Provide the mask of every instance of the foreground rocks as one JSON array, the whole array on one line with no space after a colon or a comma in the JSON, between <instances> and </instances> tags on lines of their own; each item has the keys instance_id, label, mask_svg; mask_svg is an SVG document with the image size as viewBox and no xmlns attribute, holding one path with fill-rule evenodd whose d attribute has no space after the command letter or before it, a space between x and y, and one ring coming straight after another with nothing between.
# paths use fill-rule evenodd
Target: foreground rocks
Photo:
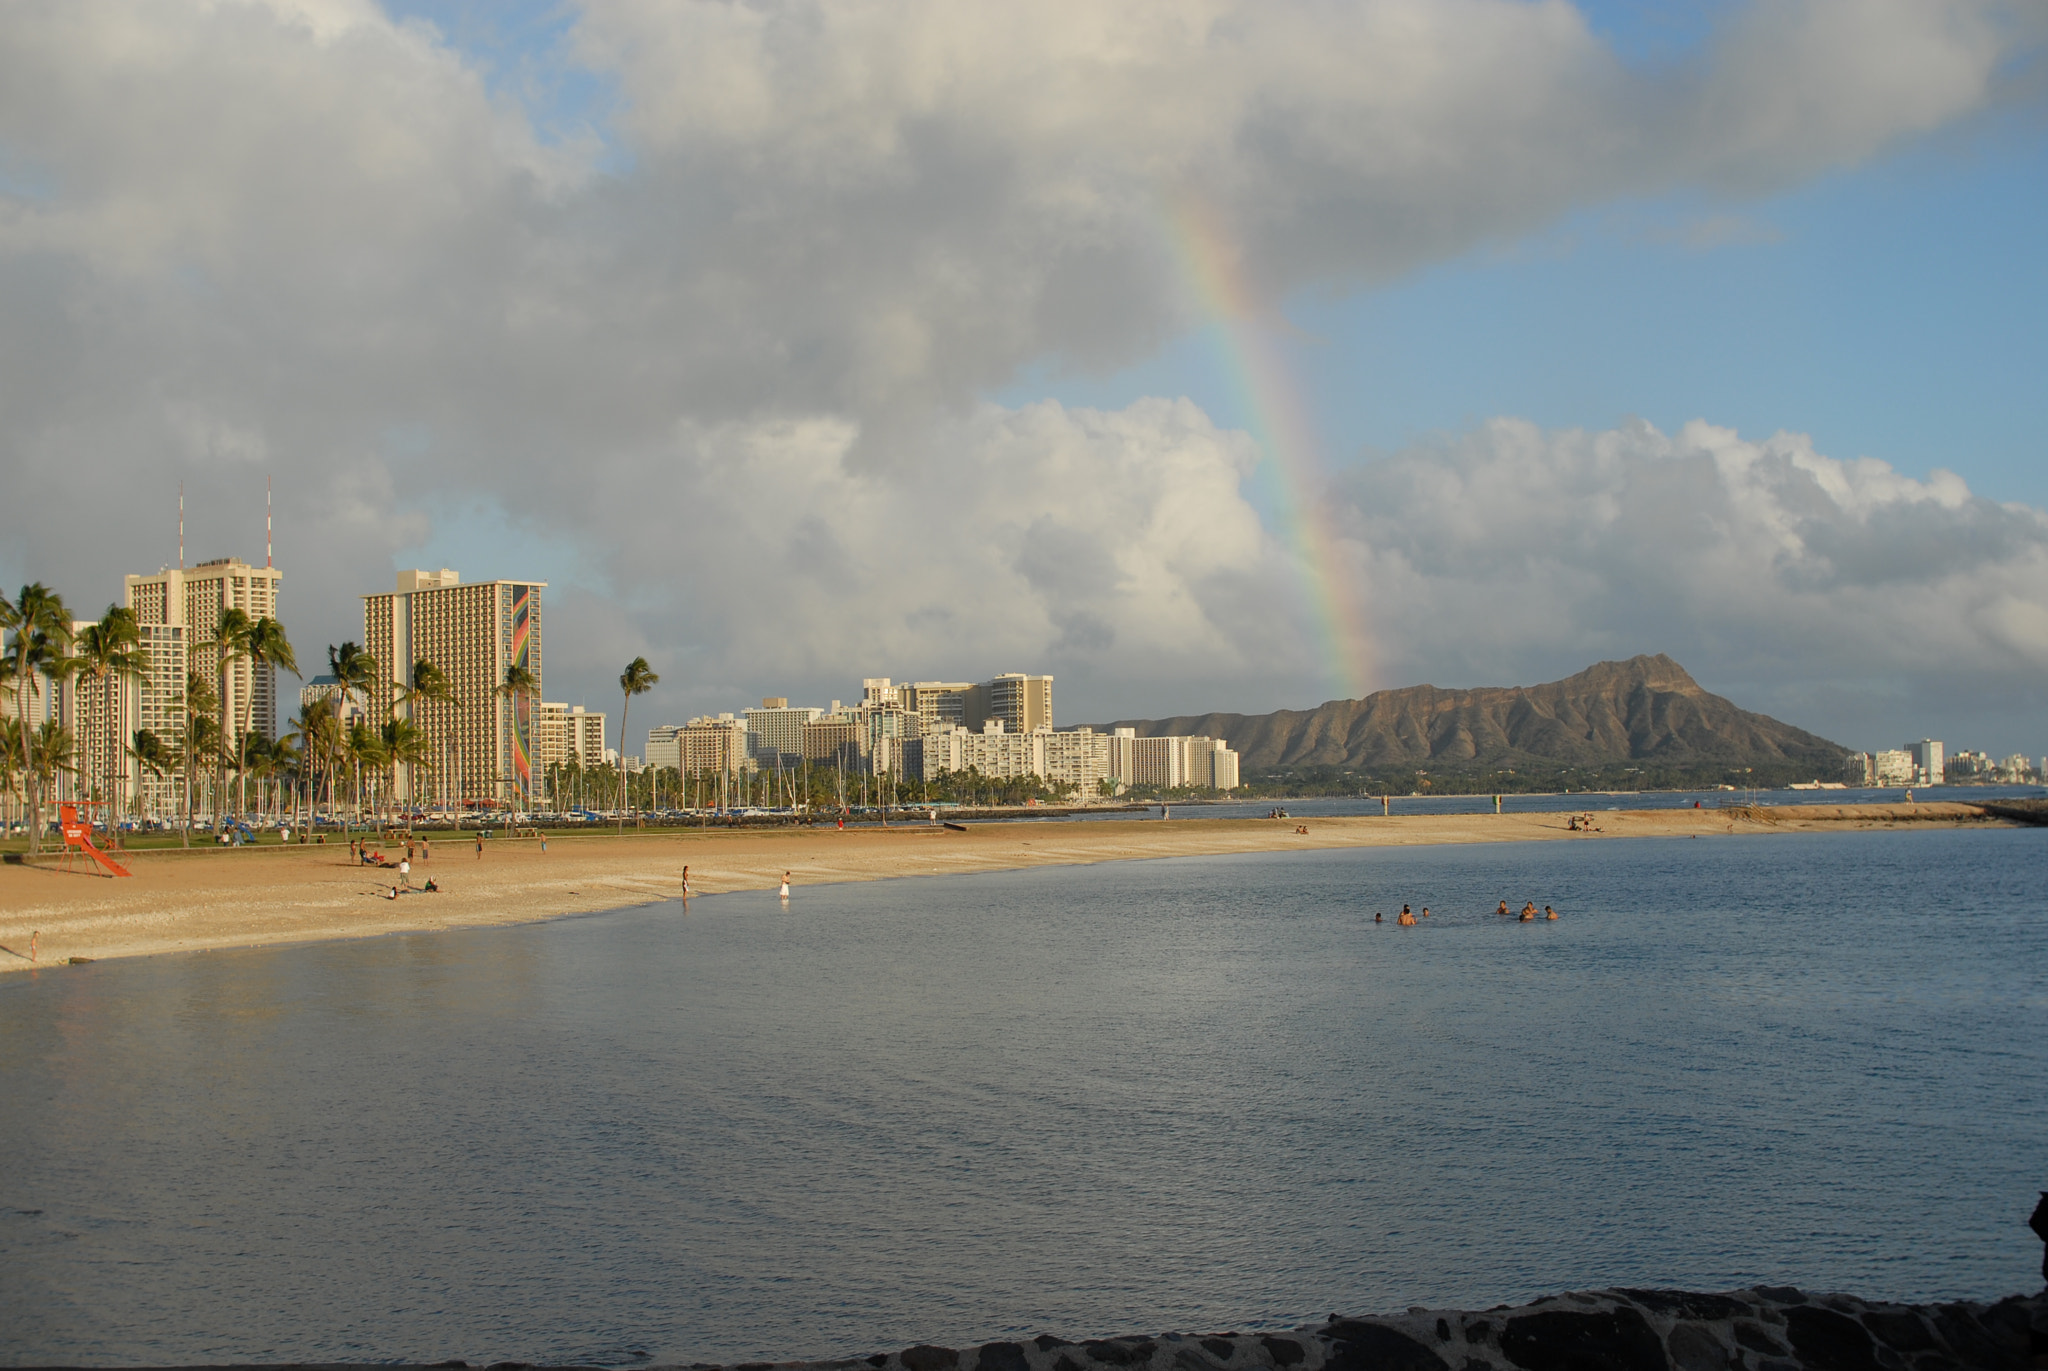
<instances>
[{"instance_id":1,"label":"foreground rocks","mask_svg":"<svg viewBox=\"0 0 2048 1371\"><path fill-rule=\"evenodd\" d=\"M1987 1303L1961 1302L1918 1306L1867 1302L1845 1295L1809 1295L1789 1287L1758 1287L1716 1294L1640 1289L1571 1292L1524 1305L1477 1312L1415 1308L1398 1316L1342 1317L1287 1333L1135 1336L1073 1342L1049 1335L959 1349L926 1344L861 1358L803 1363L744 1363L727 1369L696 1362L687 1371L1262 1371L1760 1371L2048 1371L2048 1293ZM345 1371L345 1364L301 1363L286 1367L206 1368L210 1371ZM487 1371L536 1371L530 1363L500 1362ZM467 1361L434 1362L433 1368L466 1368ZM383 1371L429 1371L424 1367L386 1367Z\"/></svg>"},{"instance_id":2,"label":"foreground rocks","mask_svg":"<svg viewBox=\"0 0 2048 1371\"><path fill-rule=\"evenodd\" d=\"M1963 1302L1920 1306L1873 1303L1842 1295L1808 1295L1789 1287L1761 1287L1718 1294L1636 1289L1567 1293L1524 1306L1479 1312L1416 1309L1400 1316L1342 1317L1284 1334L1167 1335L1072 1342L1049 1336L962 1349L923 1345L865 1358L808 1364L820 1371L1483 1371L1948 1371L2033 1371L2048 1364L2048 1293L1985 1304ZM747 1364L732 1371L767 1371L768 1364Z\"/></svg>"}]
</instances>

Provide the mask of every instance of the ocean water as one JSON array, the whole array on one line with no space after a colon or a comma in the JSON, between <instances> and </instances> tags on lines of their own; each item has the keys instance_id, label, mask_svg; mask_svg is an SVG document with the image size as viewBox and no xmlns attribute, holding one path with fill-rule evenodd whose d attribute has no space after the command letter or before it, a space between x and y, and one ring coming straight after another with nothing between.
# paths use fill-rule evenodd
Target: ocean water
<instances>
[{"instance_id":1,"label":"ocean water","mask_svg":"<svg viewBox=\"0 0 2048 1371\"><path fill-rule=\"evenodd\" d=\"M8 1364L511 1358L611 1363L851 1355L927 1341L1291 1326L1329 1313L1513 1301L1564 1288L1617 1283L1723 1288L1768 1280L1896 1298L1993 1297L2036 1285L2040 1248L2023 1225L2048 1168L2048 831L1992 830L1499 845L1172 860L796 890L789 905L747 893L516 927L107 963L0 980L0 1352ZM1559 921L1522 926L1489 913L1498 899L1555 904ZM1433 912L1417 929L1390 922L1404 900Z\"/></svg>"}]
</instances>

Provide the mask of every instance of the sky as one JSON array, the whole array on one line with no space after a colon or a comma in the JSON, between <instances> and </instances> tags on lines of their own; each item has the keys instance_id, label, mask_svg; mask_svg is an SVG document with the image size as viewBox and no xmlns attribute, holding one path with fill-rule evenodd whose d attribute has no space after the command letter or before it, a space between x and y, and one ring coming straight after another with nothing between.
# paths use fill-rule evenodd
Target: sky
<instances>
[{"instance_id":1,"label":"sky","mask_svg":"<svg viewBox=\"0 0 2048 1371\"><path fill-rule=\"evenodd\" d=\"M1952 747L2048 754L2048 472L2040 440L2048 310L2048 6L1986 0L1508 3L1503 0L1184 0L1129 4L670 0L26 0L0 11L0 583L48 582L85 616L120 596L121 574L174 563L181 482L190 559L262 556L264 481L274 489L283 617L308 672L361 628L360 601L410 566L547 581L545 694L608 709L624 662L644 654L663 679L632 719L660 724L784 694L801 703L858 697L862 677L980 679L1001 671L1052 672L1060 722L1303 706L1386 687L1535 683L1633 653L1670 653L1709 689L1858 749L1940 736Z\"/></svg>"}]
</instances>

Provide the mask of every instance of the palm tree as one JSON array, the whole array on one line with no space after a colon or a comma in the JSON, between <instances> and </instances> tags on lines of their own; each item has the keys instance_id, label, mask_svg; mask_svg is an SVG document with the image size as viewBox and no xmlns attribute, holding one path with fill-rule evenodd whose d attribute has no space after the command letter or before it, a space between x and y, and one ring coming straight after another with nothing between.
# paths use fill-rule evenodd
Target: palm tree
<instances>
[{"instance_id":1,"label":"palm tree","mask_svg":"<svg viewBox=\"0 0 2048 1371\"><path fill-rule=\"evenodd\" d=\"M181 830L181 846L188 848L193 808L193 783L196 767L217 748L217 715L219 702L211 684L200 672L190 671L187 677L184 714L184 736L179 745L183 783L183 824ZM211 725L216 736L210 740L206 731Z\"/></svg>"},{"instance_id":2,"label":"palm tree","mask_svg":"<svg viewBox=\"0 0 2048 1371\"><path fill-rule=\"evenodd\" d=\"M54 720L46 720L31 732L30 769L44 785L54 788L56 778L59 772L76 772L72 760L76 745L73 731Z\"/></svg>"},{"instance_id":3,"label":"palm tree","mask_svg":"<svg viewBox=\"0 0 2048 1371\"><path fill-rule=\"evenodd\" d=\"M244 703L244 738L248 736L253 727L254 681L257 673L281 667L296 676L300 674L296 664L295 653L280 621L268 616L262 616L251 622L242 649L251 667L251 688ZM240 804L246 808L246 792L244 788Z\"/></svg>"},{"instance_id":4,"label":"palm tree","mask_svg":"<svg viewBox=\"0 0 2048 1371\"><path fill-rule=\"evenodd\" d=\"M413 664L410 685L400 684L396 700L406 704L409 717L418 703L444 703L452 705L456 703L449 680L445 673L430 660L420 659ZM418 749L421 755L421 764L432 765L423 732ZM436 788L441 789L441 779L437 768ZM408 800L413 799L408 772Z\"/></svg>"},{"instance_id":5,"label":"palm tree","mask_svg":"<svg viewBox=\"0 0 2048 1371\"><path fill-rule=\"evenodd\" d=\"M516 663L507 667L503 683L496 688L494 693L511 701L514 717L514 731L516 737L520 706L540 692L540 680L525 666ZM529 787L531 762L529 755L528 773L521 786L521 809L530 809Z\"/></svg>"},{"instance_id":6,"label":"palm tree","mask_svg":"<svg viewBox=\"0 0 2048 1371\"><path fill-rule=\"evenodd\" d=\"M178 766L177 752L148 728L136 730L130 754L144 770L152 774L160 781Z\"/></svg>"},{"instance_id":7,"label":"palm tree","mask_svg":"<svg viewBox=\"0 0 2048 1371\"><path fill-rule=\"evenodd\" d=\"M330 811L332 807L332 778L341 739L337 701L333 696L304 704L292 723L292 731L282 740L297 743L302 773L307 782L307 808L310 817L317 804L317 780L323 768L329 776Z\"/></svg>"},{"instance_id":8,"label":"palm tree","mask_svg":"<svg viewBox=\"0 0 2048 1371\"><path fill-rule=\"evenodd\" d=\"M104 687L110 680L114 685L107 703L110 722L117 730L119 723L119 682L123 679L146 682L148 658L141 646L141 632L132 609L111 604L100 620L86 627L76 636L76 675L90 679L95 687ZM118 732L110 734L107 761L108 838L111 845L119 847L119 823L122 813L120 776L127 770Z\"/></svg>"},{"instance_id":9,"label":"palm tree","mask_svg":"<svg viewBox=\"0 0 2048 1371\"><path fill-rule=\"evenodd\" d=\"M223 708L228 695L227 682L230 665L247 655L250 632L254 622L240 607L231 606L223 610L213 638L198 644L200 648L213 649L217 653L220 699ZM216 781L214 793L215 832L224 831L226 818L221 800L225 787L225 768L230 752L239 755L239 748L216 747ZM231 720L220 720L224 730Z\"/></svg>"},{"instance_id":10,"label":"palm tree","mask_svg":"<svg viewBox=\"0 0 2048 1371\"><path fill-rule=\"evenodd\" d=\"M0 835L4 835L11 826L14 811L13 805L16 783L21 771L20 725L16 719L0 717L0 799L5 801L5 814L0 816Z\"/></svg>"},{"instance_id":11,"label":"palm tree","mask_svg":"<svg viewBox=\"0 0 2048 1371\"><path fill-rule=\"evenodd\" d=\"M338 647L330 645L327 652L330 669L336 680L342 703L337 717L344 720L348 713L347 704L360 694L366 710L369 693L380 678L380 668L374 656L351 641L346 641ZM354 789L360 818L361 762L355 759ZM353 759L356 753L344 743L344 748Z\"/></svg>"},{"instance_id":12,"label":"palm tree","mask_svg":"<svg viewBox=\"0 0 2048 1371\"><path fill-rule=\"evenodd\" d=\"M410 779L413 768L427 764L430 756L426 733L410 720L394 718L384 725L381 731L382 752L387 765L396 766L402 764L408 767L407 801L412 803L413 797Z\"/></svg>"},{"instance_id":13,"label":"palm tree","mask_svg":"<svg viewBox=\"0 0 2048 1371\"><path fill-rule=\"evenodd\" d=\"M36 673L55 678L63 673L72 620L60 596L39 582L25 586L13 601L0 593L0 632L11 634L12 642L0 668L13 677L27 806L29 813L28 853L39 852L42 825L40 796L33 754L34 742L26 713Z\"/></svg>"},{"instance_id":14,"label":"palm tree","mask_svg":"<svg viewBox=\"0 0 2048 1371\"><path fill-rule=\"evenodd\" d=\"M354 764L356 784L354 798L357 821L363 818L362 795L364 771L367 767L373 776L387 764L388 758L381 732L370 727L366 721L359 720L351 724L344 745L348 755Z\"/></svg>"},{"instance_id":15,"label":"palm tree","mask_svg":"<svg viewBox=\"0 0 2048 1371\"><path fill-rule=\"evenodd\" d=\"M619 773L621 809L618 829L622 835L627 797L625 786L625 742L627 717L631 698L648 692L660 679L643 656L637 656L626 666L619 679L623 697L619 752Z\"/></svg>"}]
</instances>

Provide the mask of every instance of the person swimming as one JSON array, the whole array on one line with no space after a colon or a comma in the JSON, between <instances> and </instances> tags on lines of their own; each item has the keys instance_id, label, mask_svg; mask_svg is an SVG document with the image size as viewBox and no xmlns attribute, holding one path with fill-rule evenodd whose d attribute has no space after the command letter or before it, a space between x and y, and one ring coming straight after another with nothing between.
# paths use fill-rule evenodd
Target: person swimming
<instances>
[{"instance_id":1,"label":"person swimming","mask_svg":"<svg viewBox=\"0 0 2048 1371\"><path fill-rule=\"evenodd\" d=\"M1519 916L1519 921L1524 922L1534 921L1536 916L1533 902L1525 904Z\"/></svg>"},{"instance_id":2,"label":"person swimming","mask_svg":"<svg viewBox=\"0 0 2048 1371\"><path fill-rule=\"evenodd\" d=\"M1374 917L1375 923L1383 923L1383 911L1376 911Z\"/></svg>"},{"instance_id":3,"label":"person swimming","mask_svg":"<svg viewBox=\"0 0 2048 1371\"><path fill-rule=\"evenodd\" d=\"M1408 905L1404 904L1397 920L1398 924L1404 926L1415 926L1418 921Z\"/></svg>"},{"instance_id":4,"label":"person swimming","mask_svg":"<svg viewBox=\"0 0 2048 1371\"><path fill-rule=\"evenodd\" d=\"M1424 906L1420 912L1422 917L1429 917L1430 911L1428 907Z\"/></svg>"},{"instance_id":5,"label":"person swimming","mask_svg":"<svg viewBox=\"0 0 2048 1371\"><path fill-rule=\"evenodd\" d=\"M1546 904L1544 907L1546 921L1555 921L1559 917L1552 907Z\"/></svg>"},{"instance_id":6,"label":"person swimming","mask_svg":"<svg viewBox=\"0 0 2048 1371\"><path fill-rule=\"evenodd\" d=\"M1511 911L1507 901L1503 898L1499 903L1496 911L1499 916L1511 916Z\"/></svg>"}]
</instances>

